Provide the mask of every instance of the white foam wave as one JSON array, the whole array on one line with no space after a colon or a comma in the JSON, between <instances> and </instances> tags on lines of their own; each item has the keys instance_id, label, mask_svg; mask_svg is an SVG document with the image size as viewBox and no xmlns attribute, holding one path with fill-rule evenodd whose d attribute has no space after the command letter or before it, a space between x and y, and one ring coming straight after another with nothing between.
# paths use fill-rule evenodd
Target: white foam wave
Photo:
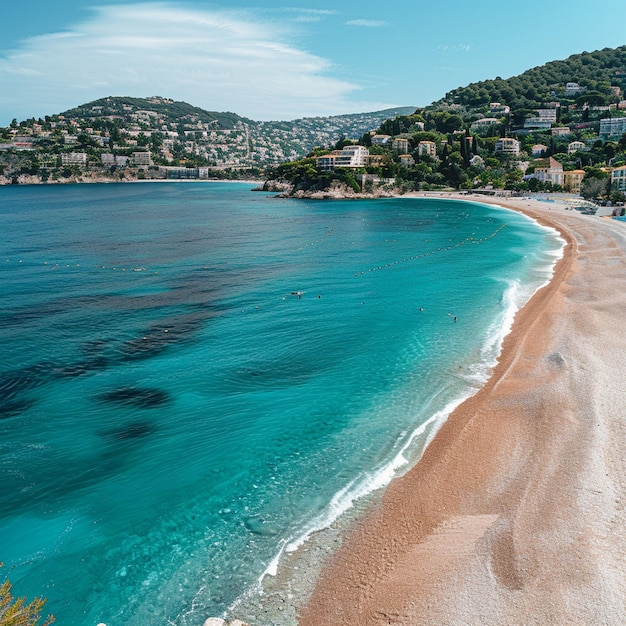
<instances>
[{"instance_id":1,"label":"white foam wave","mask_svg":"<svg viewBox=\"0 0 626 626\"><path fill-rule=\"evenodd\" d=\"M266 576L275 576L278 570L279 561L284 553L292 553L302 546L313 534L330 527L340 516L353 507L355 502L368 495L388 485L397 474L399 470L409 463L407 452L414 443L417 438L423 435L430 428L425 441L422 446L421 453L430 442L438 429L457 406L474 392L467 391L456 399L450 402L442 409L438 411L418 427L403 441L399 442L399 449L392 459L372 472L365 472L351 481L335 494L331 500L321 513L307 523L300 532L282 543L279 550L259 579L260 584Z\"/></svg>"},{"instance_id":2,"label":"white foam wave","mask_svg":"<svg viewBox=\"0 0 626 626\"><path fill-rule=\"evenodd\" d=\"M557 230L551 227L539 224L536 220L525 216L541 228L551 233L560 244L559 248L545 250L545 257L548 261L545 266L534 268L536 272L545 275L545 279L534 284L523 285L519 280L510 280L502 296L502 314L488 330L486 339L481 350L481 363L476 363L466 389L455 399L451 401L414 430L404 441L398 442L399 450L390 461L371 472L364 472L347 484L335 494L323 511L307 523L299 533L281 542L278 552L270 562L252 589L248 590L247 597L252 593L263 593L262 583L266 576L276 576L281 558L286 553L292 553L302 546L312 535L329 527L355 504L358 500L388 485L409 462L407 453L417 438L427 433L415 462L417 462L449 415L462 403L477 392L480 387L487 381L499 357L504 339L511 331L516 313L531 299L534 294L549 283L552 278L556 264L562 257L566 243Z\"/></svg>"}]
</instances>

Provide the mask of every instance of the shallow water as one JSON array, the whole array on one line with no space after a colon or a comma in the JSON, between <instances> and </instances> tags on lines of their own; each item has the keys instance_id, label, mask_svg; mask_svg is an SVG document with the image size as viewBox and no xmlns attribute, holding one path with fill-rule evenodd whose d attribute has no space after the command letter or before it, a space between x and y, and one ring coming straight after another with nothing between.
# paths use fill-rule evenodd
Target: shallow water
<instances>
[{"instance_id":1,"label":"shallow water","mask_svg":"<svg viewBox=\"0 0 626 626\"><path fill-rule=\"evenodd\" d=\"M418 456L434 422L484 381L515 311L548 277L562 245L556 234L515 213L478 204L422 199L317 202L279 199L234 183L0 187L0 346L0 558L18 593L49 597L47 608L63 624L201 624L208 615L219 615L269 570L282 549L293 549L313 530L326 526L358 497L383 484Z\"/></svg>"}]
</instances>

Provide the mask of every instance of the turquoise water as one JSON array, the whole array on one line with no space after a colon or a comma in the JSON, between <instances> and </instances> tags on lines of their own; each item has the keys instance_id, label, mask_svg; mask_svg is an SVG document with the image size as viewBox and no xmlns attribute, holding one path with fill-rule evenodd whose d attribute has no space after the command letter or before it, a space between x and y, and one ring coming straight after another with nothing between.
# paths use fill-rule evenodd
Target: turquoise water
<instances>
[{"instance_id":1,"label":"turquoise water","mask_svg":"<svg viewBox=\"0 0 626 626\"><path fill-rule=\"evenodd\" d=\"M60 625L202 624L206 617L222 613L274 568L280 552L296 548L312 532L329 524L357 498L384 484L416 458L434 428L453 406L483 383L516 309L548 278L562 245L557 235L517 214L483 205L442 200L310 201L281 199L232 183L0 187L0 559L19 594L45 596Z\"/></svg>"}]
</instances>

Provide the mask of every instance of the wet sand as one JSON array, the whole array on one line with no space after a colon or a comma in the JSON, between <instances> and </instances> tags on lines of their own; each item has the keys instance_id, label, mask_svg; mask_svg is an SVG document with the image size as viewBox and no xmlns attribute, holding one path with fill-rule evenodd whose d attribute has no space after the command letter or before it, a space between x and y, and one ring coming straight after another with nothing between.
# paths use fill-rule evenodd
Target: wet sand
<instances>
[{"instance_id":1,"label":"wet sand","mask_svg":"<svg viewBox=\"0 0 626 626\"><path fill-rule=\"evenodd\" d=\"M496 199L491 202L519 210L559 229L568 243L553 279L517 314L511 334L506 338L498 365L488 383L449 417L416 466L401 478L396 478L328 560L307 604L298 608L300 626L360 625L626 624L626 335L626 224L564 210L561 206L523 200ZM491 200L464 196L463 200Z\"/></svg>"}]
</instances>

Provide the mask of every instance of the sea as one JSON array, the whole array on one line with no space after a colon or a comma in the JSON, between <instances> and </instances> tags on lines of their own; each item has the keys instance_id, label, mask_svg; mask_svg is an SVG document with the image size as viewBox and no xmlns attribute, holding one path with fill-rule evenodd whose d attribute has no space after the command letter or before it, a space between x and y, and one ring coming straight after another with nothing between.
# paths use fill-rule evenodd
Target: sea
<instances>
[{"instance_id":1,"label":"sea","mask_svg":"<svg viewBox=\"0 0 626 626\"><path fill-rule=\"evenodd\" d=\"M549 280L564 245L557 232L515 212L484 204L441 198L403 198L321 201L283 198L255 190L250 183L184 182L0 187L0 562L0 579L10 578L15 594L48 598L44 613L54 613L58 624L74 626L201 626L207 617L224 615L244 597L261 591L264 578L275 574L282 554L293 551L361 500L410 468L451 410L485 383L517 310Z\"/></svg>"}]
</instances>

